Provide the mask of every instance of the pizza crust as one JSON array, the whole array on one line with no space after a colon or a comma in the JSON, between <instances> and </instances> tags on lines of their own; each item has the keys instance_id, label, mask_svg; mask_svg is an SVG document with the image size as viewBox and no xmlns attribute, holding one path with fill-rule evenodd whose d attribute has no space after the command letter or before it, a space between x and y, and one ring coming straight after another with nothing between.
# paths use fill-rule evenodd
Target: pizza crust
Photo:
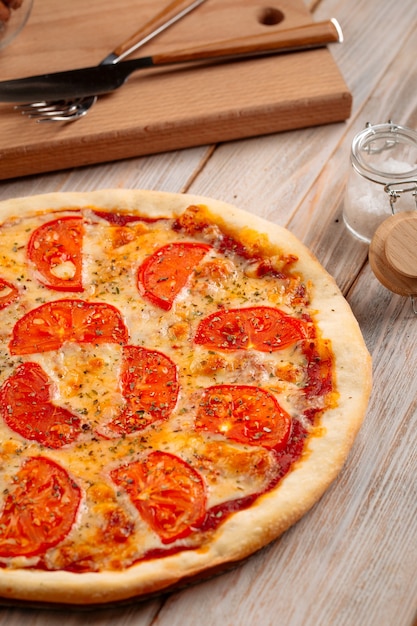
<instances>
[{"instance_id":1,"label":"pizza crust","mask_svg":"<svg viewBox=\"0 0 417 626\"><path fill-rule=\"evenodd\" d=\"M326 411L302 458L276 488L260 497L253 506L230 517L216 532L210 544L202 549L183 551L168 557L142 562L124 571L77 574L65 571L0 570L0 597L29 601L78 605L95 605L146 596L244 559L275 539L305 514L317 501L340 472L364 417L371 388L371 361L359 328L350 308L333 279L322 267L308 249L287 230L224 202L199 196L150 191L116 190L103 190L89 193L59 193L14 199L0 203L0 219L37 213L41 211L94 206L109 210L122 207L125 212L137 211L150 217L178 216L190 205L206 205L214 216L223 223L229 232L238 238L243 229L249 229L261 236L262 245L298 256L295 269L314 285L311 307L324 337L330 339L336 362L336 384L340 396L336 407Z\"/></svg>"}]
</instances>

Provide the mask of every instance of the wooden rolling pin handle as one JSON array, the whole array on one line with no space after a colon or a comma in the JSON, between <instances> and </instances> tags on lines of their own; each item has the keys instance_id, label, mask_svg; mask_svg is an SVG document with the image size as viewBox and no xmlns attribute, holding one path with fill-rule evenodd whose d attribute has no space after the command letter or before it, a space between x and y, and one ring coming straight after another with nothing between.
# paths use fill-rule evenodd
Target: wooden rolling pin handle
<instances>
[{"instance_id":1,"label":"wooden rolling pin handle","mask_svg":"<svg viewBox=\"0 0 417 626\"><path fill-rule=\"evenodd\" d=\"M290 29L282 30L276 30L251 36L220 41L170 52L156 54L152 56L153 64L158 65L162 64L201 60L211 58L259 53L259 54L271 52L322 47L330 43L344 41L338 22L333 19L327 21L308 24Z\"/></svg>"},{"instance_id":2,"label":"wooden rolling pin handle","mask_svg":"<svg viewBox=\"0 0 417 626\"><path fill-rule=\"evenodd\" d=\"M395 293L406 296L417 296L417 211L412 211L395 214L383 222L377 230L371 242L369 252L369 259L372 270L380 282L387 288Z\"/></svg>"}]
</instances>

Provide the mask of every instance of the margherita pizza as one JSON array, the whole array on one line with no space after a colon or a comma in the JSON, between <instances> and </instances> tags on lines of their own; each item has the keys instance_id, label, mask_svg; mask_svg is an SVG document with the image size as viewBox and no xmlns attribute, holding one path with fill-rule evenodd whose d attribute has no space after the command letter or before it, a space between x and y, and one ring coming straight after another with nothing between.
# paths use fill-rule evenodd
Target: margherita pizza
<instances>
[{"instance_id":1,"label":"margherita pizza","mask_svg":"<svg viewBox=\"0 0 417 626\"><path fill-rule=\"evenodd\" d=\"M12 200L0 203L0 597L19 601L91 605L143 597L219 570L252 554L277 537L311 508L341 469L364 416L371 385L370 359L356 321L335 283L303 245L286 230L220 201L195 196L144 191L111 191L53 194Z\"/></svg>"}]
</instances>

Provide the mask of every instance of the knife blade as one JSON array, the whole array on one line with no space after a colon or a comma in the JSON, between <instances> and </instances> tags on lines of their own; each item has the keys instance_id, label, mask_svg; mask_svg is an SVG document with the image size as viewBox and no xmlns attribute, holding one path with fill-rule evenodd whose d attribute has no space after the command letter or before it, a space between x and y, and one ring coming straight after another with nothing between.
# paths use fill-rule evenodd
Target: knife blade
<instances>
[{"instance_id":1,"label":"knife blade","mask_svg":"<svg viewBox=\"0 0 417 626\"><path fill-rule=\"evenodd\" d=\"M122 86L133 72L144 69L168 66L175 64L199 61L223 61L312 49L336 42L341 43L344 37L338 21L333 18L326 21L313 23L289 29L245 37L214 42L209 44L161 53L109 65L102 65L8 80L0 82L0 102L23 103L40 100L55 100L105 94L113 91Z\"/></svg>"}]
</instances>

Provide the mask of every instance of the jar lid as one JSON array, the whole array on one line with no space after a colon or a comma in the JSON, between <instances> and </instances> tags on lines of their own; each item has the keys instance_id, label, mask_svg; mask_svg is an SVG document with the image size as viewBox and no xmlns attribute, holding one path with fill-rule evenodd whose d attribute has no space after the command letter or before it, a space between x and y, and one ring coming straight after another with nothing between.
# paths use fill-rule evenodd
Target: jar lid
<instances>
[{"instance_id":1,"label":"jar lid","mask_svg":"<svg viewBox=\"0 0 417 626\"><path fill-rule=\"evenodd\" d=\"M381 224L375 233L369 248L369 261L374 274L383 285L391 291L403 296L417 296L417 211L399 213L390 217Z\"/></svg>"},{"instance_id":2,"label":"jar lid","mask_svg":"<svg viewBox=\"0 0 417 626\"><path fill-rule=\"evenodd\" d=\"M417 134L415 130L390 123L374 125L367 124L366 128L357 134L354 138L352 144L351 158L352 164L356 171L364 177L374 182L386 185L390 183L401 181L417 181Z\"/></svg>"}]
</instances>

